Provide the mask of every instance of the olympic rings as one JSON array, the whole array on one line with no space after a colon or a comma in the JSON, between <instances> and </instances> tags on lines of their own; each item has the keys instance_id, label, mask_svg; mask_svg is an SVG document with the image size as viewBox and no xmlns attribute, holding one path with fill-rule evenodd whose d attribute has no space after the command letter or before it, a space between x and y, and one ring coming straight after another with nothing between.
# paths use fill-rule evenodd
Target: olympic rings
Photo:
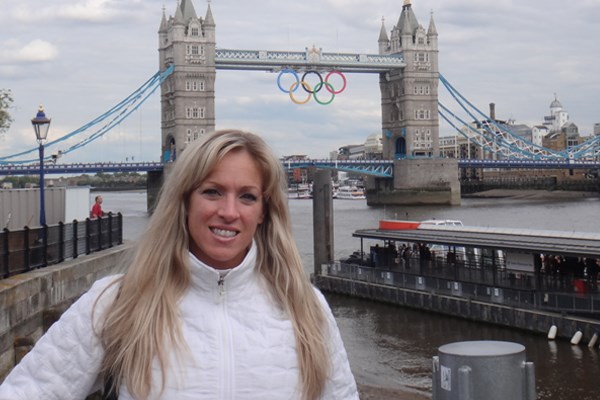
<instances>
[{"instance_id":1,"label":"olympic rings","mask_svg":"<svg viewBox=\"0 0 600 400\"><path fill-rule=\"evenodd\" d=\"M328 105L333 101L336 95L342 93L346 88L347 84L347 80L345 76L342 72L335 70L330 71L323 80L322 74L315 70L305 71L301 78L295 70L287 68L280 71L277 80L277 85L282 92L287 93L294 104L307 104L313 96L317 104ZM294 80L288 90L285 89L281 81L283 75L290 74L293 76ZM323 87L331 94L330 100L324 101L318 99L317 94ZM340 89L336 90L332 83L329 81L333 74L340 77L342 81L342 85ZM303 100L298 100L293 94L300 86L309 95ZM319 81L313 88L305 79L309 74L313 74L318 77Z\"/></svg>"},{"instance_id":2,"label":"olympic rings","mask_svg":"<svg viewBox=\"0 0 600 400\"><path fill-rule=\"evenodd\" d=\"M345 76L340 71L334 70L333 70L326 75L325 82L328 82L331 75L335 74L340 76L343 81L343 84L341 89L337 91L333 90L333 88L330 90L329 86L326 85L326 89L329 91L333 94L338 94L342 92L346 89L347 81Z\"/></svg>"},{"instance_id":3,"label":"olympic rings","mask_svg":"<svg viewBox=\"0 0 600 400\"><path fill-rule=\"evenodd\" d=\"M290 89L289 94L291 100L296 104L305 104L310 100L313 93L308 83L302 81L301 84L303 88L308 94L308 95L305 100L301 101L298 100L294 97L293 92L297 89L298 85L297 81L291 85Z\"/></svg>"},{"instance_id":4,"label":"olympic rings","mask_svg":"<svg viewBox=\"0 0 600 400\"><path fill-rule=\"evenodd\" d=\"M335 96L333 85L332 85L328 82L320 82L315 86L313 96L316 102L322 105L327 105L331 103L334 100ZM317 92L323 87L321 86L325 86L327 90L331 93L331 96L329 100L324 102L320 101L317 96Z\"/></svg>"},{"instance_id":5,"label":"olympic rings","mask_svg":"<svg viewBox=\"0 0 600 400\"><path fill-rule=\"evenodd\" d=\"M280 90L285 93L289 93L295 91L300 83L300 80L298 75L296 71L292 69L283 69L279 74L277 80L277 84ZM290 91L289 91L285 89L281 86L281 79L282 75L287 73L291 73L294 76L296 81L295 83L296 87L292 90L290 87Z\"/></svg>"},{"instance_id":6,"label":"olympic rings","mask_svg":"<svg viewBox=\"0 0 600 400\"><path fill-rule=\"evenodd\" d=\"M320 82L316 85L315 86L314 90L307 90L305 86L303 84L303 89L308 93L309 93L313 94L317 92L322 88L323 84L323 79L321 75L316 71L312 70L308 70L310 71L305 72L302 77L302 82L305 82L305 77L310 74L314 74L318 76ZM317 87L318 85L319 89L317 91Z\"/></svg>"}]
</instances>

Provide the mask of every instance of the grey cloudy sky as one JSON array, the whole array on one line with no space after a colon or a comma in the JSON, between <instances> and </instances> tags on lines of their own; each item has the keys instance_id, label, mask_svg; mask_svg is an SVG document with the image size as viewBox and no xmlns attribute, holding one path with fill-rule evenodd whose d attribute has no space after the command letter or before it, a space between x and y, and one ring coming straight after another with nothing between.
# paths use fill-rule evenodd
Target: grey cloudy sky
<instances>
[{"instance_id":1,"label":"grey cloudy sky","mask_svg":"<svg viewBox=\"0 0 600 400\"><path fill-rule=\"evenodd\" d=\"M36 147L30 121L41 102L52 119L49 139L56 139L82 126L124 99L158 70L157 33L164 4L167 16L174 14L177 0L24 0L18 1L0 0L0 88L11 89L14 95L13 126L0 140L0 157ZM420 23L427 28L432 10L439 35L440 71L468 100L485 112L490 102L496 103L497 117L531 125L542 123L555 94L583 135L591 134L594 123L600 122L598 95L600 91L600 54L598 42L600 35L600 0L576 0L569 2L554 0L444 0L412 0L413 8ZM306 154L314 158L327 156L329 152L345 144L362 143L369 134L380 131L381 109L377 74L348 74L348 88L326 107L317 104L295 105L276 86L276 73L218 70L217 74L216 95L217 128L235 127L254 131L264 136L278 154ZM217 31L217 46L223 48L302 51L314 45L326 52L378 53L377 41L383 16L388 33L400 16L403 0L311 0L293 1L271 0L212 0L211 5ZM140 109L119 126L91 144L66 156L63 162L92 161L158 160L160 152L159 95L157 91ZM207 6L206 0L192 0L198 15L204 16ZM450 97L440 88L440 100L450 107ZM451 128L442 121L440 130L442 135L452 134Z\"/></svg>"}]
</instances>

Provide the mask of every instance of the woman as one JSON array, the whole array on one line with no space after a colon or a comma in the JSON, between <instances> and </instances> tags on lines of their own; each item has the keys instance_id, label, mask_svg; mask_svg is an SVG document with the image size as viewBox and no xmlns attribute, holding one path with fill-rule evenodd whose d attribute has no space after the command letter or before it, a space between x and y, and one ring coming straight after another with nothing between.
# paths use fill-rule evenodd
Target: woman
<instances>
[{"instance_id":1,"label":"woman","mask_svg":"<svg viewBox=\"0 0 600 400\"><path fill-rule=\"evenodd\" d=\"M306 275L291 233L284 172L278 160L258 136L238 131L219 131L187 147L169 175L157 206L126 274L100 280L66 312L13 371L0 388L0 399L81 399L103 382L122 399L358 399L356 387L335 321L322 295L312 287Z\"/></svg>"}]
</instances>

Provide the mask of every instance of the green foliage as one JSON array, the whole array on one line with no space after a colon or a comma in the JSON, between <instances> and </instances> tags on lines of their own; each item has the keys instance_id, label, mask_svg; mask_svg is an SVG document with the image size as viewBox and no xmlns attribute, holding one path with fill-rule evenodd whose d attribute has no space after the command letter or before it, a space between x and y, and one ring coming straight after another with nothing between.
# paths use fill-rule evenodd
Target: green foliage
<instances>
[{"instance_id":1,"label":"green foliage","mask_svg":"<svg viewBox=\"0 0 600 400\"><path fill-rule=\"evenodd\" d=\"M102 190L117 190L140 189L145 189L147 175L134 172L120 172L115 174L101 173L93 175L82 174L78 176L66 177L46 176L46 186L50 185L50 181L57 186L88 186ZM4 182L11 182L14 189L27 187L27 184L36 186L39 182L39 175L25 176L10 175L0 179L0 185Z\"/></svg>"},{"instance_id":2,"label":"green foliage","mask_svg":"<svg viewBox=\"0 0 600 400\"><path fill-rule=\"evenodd\" d=\"M13 121L13 119L8 110L12 107L13 99L12 92L8 89L0 89L0 134L1 134L8 130L10 126Z\"/></svg>"}]
</instances>

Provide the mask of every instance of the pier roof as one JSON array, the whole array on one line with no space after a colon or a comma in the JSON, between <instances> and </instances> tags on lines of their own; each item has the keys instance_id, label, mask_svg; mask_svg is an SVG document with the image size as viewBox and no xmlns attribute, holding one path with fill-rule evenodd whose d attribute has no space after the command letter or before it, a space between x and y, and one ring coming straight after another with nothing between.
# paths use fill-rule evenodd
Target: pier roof
<instances>
[{"instance_id":1,"label":"pier roof","mask_svg":"<svg viewBox=\"0 0 600 400\"><path fill-rule=\"evenodd\" d=\"M568 256L575 256L600 258L600 234L589 232L558 231L484 227L429 225L409 230L392 230L364 229L355 231L352 236L369 239L400 241L470 247L496 249L519 252L549 254L558 254Z\"/></svg>"}]
</instances>

